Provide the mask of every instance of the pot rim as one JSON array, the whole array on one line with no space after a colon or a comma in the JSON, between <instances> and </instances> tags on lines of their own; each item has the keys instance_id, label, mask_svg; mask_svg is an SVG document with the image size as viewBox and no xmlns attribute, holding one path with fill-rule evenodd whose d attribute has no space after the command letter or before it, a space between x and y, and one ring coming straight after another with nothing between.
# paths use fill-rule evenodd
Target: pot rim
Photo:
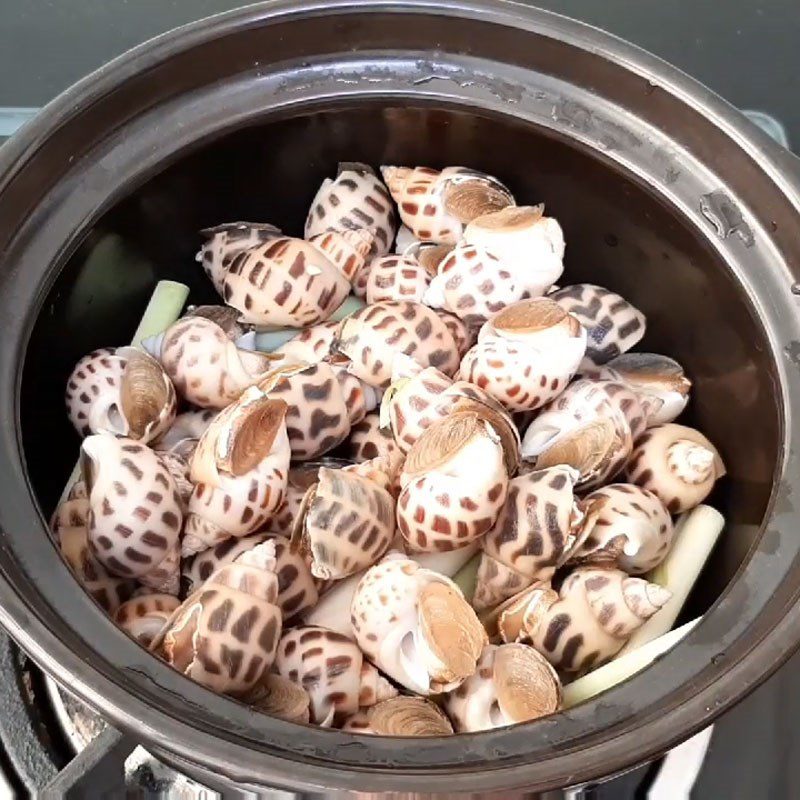
<instances>
[{"instance_id":1,"label":"pot rim","mask_svg":"<svg viewBox=\"0 0 800 800\"><path fill-rule=\"evenodd\" d=\"M606 33L555 14L504 1L430 2L426 0L380 1L369 4L338 2L325 4L308 0L301 2L265 3L221 14L171 31L126 53L83 80L55 100L0 150L0 193L18 171L23 170L45 140L87 106L107 95L119 84L155 64L227 32L286 16L308 13L373 13L384 10L475 16L486 22L522 26L586 50L602 51L602 56L663 87L705 116L716 117L715 122L739 148L750 149L753 160L800 209L800 182L795 161L736 111L692 79L653 56ZM97 708L122 728L145 737L158 753L192 762L200 754L204 765L246 780L259 772L256 761L269 761L270 778L284 785L336 785L354 789L371 779L373 787L407 789L424 781L431 789L454 790L454 775L413 768L398 775L387 770L399 766L389 753L404 741L389 738L381 742L334 732L306 729L268 718L261 728L276 739L297 739L297 750L287 757L262 753L228 740L222 741L129 693L95 664L84 662L17 593L5 573L0 582L3 598L0 620L37 662L71 691ZM796 603L800 588L794 588L787 594L778 594L765 609L776 619L775 627L753 643L735 664L728 664L695 695L655 719L644 720L652 735L646 740L633 729L621 731L614 741L590 745L593 753L581 770L582 778L602 774L604 758L613 764L646 758L705 725L780 665L800 640L800 615L788 613ZM572 750L556 751L546 765L513 763L458 776L464 787L474 790L525 785L535 781L538 788L556 787L575 775ZM445 741L463 764L503 754L508 736L549 738L553 722L546 719L512 729L457 737ZM158 685L176 685L197 705L241 707L234 701L217 697L177 675L126 641L130 666L138 653L142 671ZM785 530L796 516L790 498L792 484L783 476L800 474L792 446L798 444L799 433L784 434L787 452L764 525L783 515L779 527ZM334 762L312 763L318 745L328 751L337 745L355 752L380 749L386 769L368 774ZM580 726L607 705L619 711L630 682L564 715ZM4 432L2 458L23 458L17 429ZM786 372L784 389L791 406L800 399L797 376ZM795 320L782 329L787 338L774 344L776 354L796 340ZM677 662L674 652L650 669L667 677ZM703 623L685 641L682 648L703 645ZM781 297L773 315L794 305L789 297ZM12 471L36 502L21 470L15 465ZM236 735L238 723L231 711L231 732ZM21 358L5 349L2 359ZM249 764L239 760L248 752L252 756ZM724 672L727 685L718 685ZM15 391L19 403L19 377Z\"/></svg>"}]
</instances>

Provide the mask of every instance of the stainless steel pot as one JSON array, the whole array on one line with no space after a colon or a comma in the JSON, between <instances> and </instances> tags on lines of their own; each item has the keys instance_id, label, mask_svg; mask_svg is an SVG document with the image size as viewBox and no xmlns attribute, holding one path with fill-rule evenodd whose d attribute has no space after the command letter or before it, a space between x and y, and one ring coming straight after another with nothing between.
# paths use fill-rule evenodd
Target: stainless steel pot
<instances>
[{"instance_id":1,"label":"stainless steel pot","mask_svg":"<svg viewBox=\"0 0 800 800\"><path fill-rule=\"evenodd\" d=\"M246 785L366 790L505 792L517 786L543 790L613 773L665 750L709 722L776 669L800 641L800 516L797 511L800 377L800 324L797 313L800 260L800 174L795 160L711 92L657 59L593 28L521 5L484 0L304 2L258 4L168 33L109 64L57 99L0 152L0 407L4 409L0 434L0 621L54 678L167 761L199 777L211 774ZM126 341L156 278L171 277L191 283L197 300L212 299L193 259L198 229L225 219L265 219L297 233L315 188L340 159L380 163L469 164L500 176L523 202L544 201L566 230L568 279L611 285L646 311L651 326L644 346L679 357L696 382L692 417L722 449L731 475L714 499L731 522L686 613L707 612L701 625L656 665L592 702L542 721L483 734L419 741L372 739L283 723L194 685L151 657L113 626L73 580L46 534L45 523L78 449L61 408L63 383L74 361L91 347Z\"/></svg>"}]
</instances>

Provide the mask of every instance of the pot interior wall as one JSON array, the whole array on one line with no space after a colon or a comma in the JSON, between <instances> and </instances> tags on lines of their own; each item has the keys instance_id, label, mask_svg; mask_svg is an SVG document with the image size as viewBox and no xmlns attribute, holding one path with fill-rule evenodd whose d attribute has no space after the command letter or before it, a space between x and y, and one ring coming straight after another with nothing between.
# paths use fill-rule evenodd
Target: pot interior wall
<instances>
[{"instance_id":1,"label":"pot interior wall","mask_svg":"<svg viewBox=\"0 0 800 800\"><path fill-rule=\"evenodd\" d=\"M67 375L78 358L95 347L127 344L157 279L170 278L190 284L192 302L215 302L214 292L193 257L199 245L198 229L229 220L272 221L290 234L301 235L306 210L322 178L334 173L338 160L442 166L462 163L498 175L513 191L519 203L546 203L547 212L560 220L567 241L566 270L561 283L594 282L618 291L647 313L648 333L640 348L670 354L682 362L696 385L687 419L699 427L720 447L730 474L712 498L731 524L686 612L690 615L708 608L743 563L756 537L769 499L778 447L779 411L775 378L765 334L743 292L703 239L657 197L609 161L522 123L427 108L393 108L375 104L287 118L234 132L196 149L148 180L107 212L70 258L42 306L28 350L23 377L22 429L29 474L44 513L49 514L73 465L79 442L64 413L63 392Z\"/></svg>"}]
</instances>

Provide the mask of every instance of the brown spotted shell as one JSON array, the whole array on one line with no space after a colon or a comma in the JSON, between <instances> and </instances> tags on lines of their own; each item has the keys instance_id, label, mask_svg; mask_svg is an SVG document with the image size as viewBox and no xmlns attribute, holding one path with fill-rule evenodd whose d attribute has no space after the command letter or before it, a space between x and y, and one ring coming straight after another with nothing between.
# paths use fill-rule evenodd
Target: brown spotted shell
<instances>
[{"instance_id":1,"label":"brown spotted shell","mask_svg":"<svg viewBox=\"0 0 800 800\"><path fill-rule=\"evenodd\" d=\"M291 339L273 351L273 355L283 356L288 363L305 363L312 364L321 361L329 356L331 347L338 329L340 322L328 320L319 324L303 328Z\"/></svg>"},{"instance_id":2,"label":"brown spotted shell","mask_svg":"<svg viewBox=\"0 0 800 800\"><path fill-rule=\"evenodd\" d=\"M268 223L232 222L205 229L200 232L206 240L196 255L196 260L201 264L217 290L221 295L224 275L232 259L240 253L282 235L280 229Z\"/></svg>"},{"instance_id":3,"label":"brown spotted shell","mask_svg":"<svg viewBox=\"0 0 800 800\"><path fill-rule=\"evenodd\" d=\"M370 166L355 162L340 164L336 178L324 180L311 204L305 225L305 238L309 239L325 231L348 231L367 230L373 233L372 255L381 256L388 252L394 237L396 224L394 208L386 188Z\"/></svg>"},{"instance_id":4,"label":"brown spotted shell","mask_svg":"<svg viewBox=\"0 0 800 800\"><path fill-rule=\"evenodd\" d=\"M490 394L507 409L517 412L540 408L561 393L577 371L586 348L586 332L575 318L566 313L548 298L519 301L505 308L482 327L477 342L462 358L460 372L462 378L476 384Z\"/></svg>"},{"instance_id":5,"label":"brown spotted shell","mask_svg":"<svg viewBox=\"0 0 800 800\"><path fill-rule=\"evenodd\" d=\"M431 279L430 272L414 258L406 256L390 255L373 260L370 266L366 286L366 299L368 304L389 300L406 301L421 303Z\"/></svg>"},{"instance_id":6,"label":"brown spotted shell","mask_svg":"<svg viewBox=\"0 0 800 800\"><path fill-rule=\"evenodd\" d=\"M65 528L76 527L84 527L88 524L89 504L85 483L80 479L71 488L67 495L56 508L50 520L50 529L57 541L60 537L60 531Z\"/></svg>"},{"instance_id":7,"label":"brown spotted shell","mask_svg":"<svg viewBox=\"0 0 800 800\"><path fill-rule=\"evenodd\" d=\"M568 559L585 534L586 516L574 493L578 473L570 467L561 465L518 476L509 482L508 494L495 523L482 542L483 549L472 606L479 610L492 608L535 582L550 580L556 569Z\"/></svg>"},{"instance_id":8,"label":"brown spotted shell","mask_svg":"<svg viewBox=\"0 0 800 800\"><path fill-rule=\"evenodd\" d=\"M547 660L533 648L518 642L499 645L487 645L478 663L476 672L445 697L445 708L457 732L463 733L483 731L529 721L558 711L562 701L562 687L557 673Z\"/></svg>"},{"instance_id":9,"label":"brown spotted shell","mask_svg":"<svg viewBox=\"0 0 800 800\"><path fill-rule=\"evenodd\" d=\"M81 447L81 460L84 478L88 490L89 508L87 527L89 542L98 560L113 574L126 578L135 578L145 585L170 594L177 594L179 587L179 539L183 518L181 502L172 476L155 452L131 439L103 434L86 437Z\"/></svg>"},{"instance_id":10,"label":"brown spotted shell","mask_svg":"<svg viewBox=\"0 0 800 800\"><path fill-rule=\"evenodd\" d=\"M269 398L255 387L250 387L233 403L218 415L203 435L192 458L191 473L194 489L190 499L182 548L184 558L208 548L229 537L241 537L260 529L283 503L290 457L290 449L285 420L286 406L283 401Z\"/></svg>"},{"instance_id":11,"label":"brown spotted shell","mask_svg":"<svg viewBox=\"0 0 800 800\"><path fill-rule=\"evenodd\" d=\"M327 231L308 238L309 243L325 254L351 284L363 269L370 257L373 235L371 231L364 229L341 231Z\"/></svg>"},{"instance_id":12,"label":"brown spotted shell","mask_svg":"<svg viewBox=\"0 0 800 800\"><path fill-rule=\"evenodd\" d=\"M560 288L548 296L578 319L588 332L588 342L583 366L601 365L632 348L644 335L646 328L646 318L640 311L619 295L602 287L590 284L578 284Z\"/></svg>"},{"instance_id":13,"label":"brown spotted shell","mask_svg":"<svg viewBox=\"0 0 800 800\"><path fill-rule=\"evenodd\" d=\"M575 570L565 579L558 594L545 587L533 587L508 601L500 616L500 631L505 641L529 641L558 670L569 673L586 672L611 659L624 645L633 632L662 607L671 596L671 592L644 579L631 577L619 570L607 568L583 567Z\"/></svg>"},{"instance_id":14,"label":"brown spotted shell","mask_svg":"<svg viewBox=\"0 0 800 800\"><path fill-rule=\"evenodd\" d=\"M494 177L478 171L460 167L448 167L441 171L424 167L411 167L381 166L381 173L398 208L400 217L413 236L422 241L431 241L444 244L455 244L461 237L465 225L480 215L515 204L510 191Z\"/></svg>"},{"instance_id":15,"label":"brown spotted shell","mask_svg":"<svg viewBox=\"0 0 800 800\"><path fill-rule=\"evenodd\" d=\"M287 405L286 428L292 453L292 459L301 461L315 459L339 445L350 433L350 421L346 397L330 364L323 362L313 364L290 365L274 370L259 382L258 386L267 396L284 401Z\"/></svg>"},{"instance_id":16,"label":"brown spotted shell","mask_svg":"<svg viewBox=\"0 0 800 800\"><path fill-rule=\"evenodd\" d=\"M493 427L475 411L460 411L451 414L428 428L410 449L401 477L402 490L398 499L397 520L400 532L412 552L428 552L458 549L482 536L492 527L505 500L508 484L508 476L502 439Z\"/></svg>"},{"instance_id":17,"label":"brown spotted shell","mask_svg":"<svg viewBox=\"0 0 800 800\"><path fill-rule=\"evenodd\" d=\"M274 570L278 578L278 594L277 603L281 609L284 620L303 615L316 605L318 598L317 588L303 557L292 548L288 539L271 533L258 533L246 537L226 539L214 546L190 558L183 561L182 572L189 593L194 591L216 571L222 567L233 562L243 553L266 541L274 542L276 564Z\"/></svg>"},{"instance_id":18,"label":"brown spotted shell","mask_svg":"<svg viewBox=\"0 0 800 800\"><path fill-rule=\"evenodd\" d=\"M522 440L522 457L541 468L561 463L570 465L580 472L579 488L589 489L605 483L619 473L631 453L634 439L644 431L647 424L646 415L637 395L625 385L610 381L581 379L570 384L562 394L545 407L528 428Z\"/></svg>"},{"instance_id":19,"label":"brown spotted shell","mask_svg":"<svg viewBox=\"0 0 800 800\"><path fill-rule=\"evenodd\" d=\"M93 433L110 433L129 437L146 443L155 439L167 430L175 419L177 404L175 388L159 362L143 351L133 347L97 350L82 358L76 365L68 379L66 393L66 402L70 420L81 435L87 436Z\"/></svg>"},{"instance_id":20,"label":"brown spotted shell","mask_svg":"<svg viewBox=\"0 0 800 800\"><path fill-rule=\"evenodd\" d=\"M632 575L647 573L661 563L669 551L673 536L673 524L669 513L657 496L653 492L632 484L614 483L596 490L584 498L584 505L592 508L593 518L587 535L571 556L571 564L606 564L617 567Z\"/></svg>"},{"instance_id":21,"label":"brown spotted shell","mask_svg":"<svg viewBox=\"0 0 800 800\"><path fill-rule=\"evenodd\" d=\"M350 283L331 260L315 246L301 239L279 237L263 245L241 253L233 259L223 279L223 296L226 303L239 310L242 322L269 327L314 325L328 319L343 302L350 290Z\"/></svg>"},{"instance_id":22,"label":"brown spotted shell","mask_svg":"<svg viewBox=\"0 0 800 800\"><path fill-rule=\"evenodd\" d=\"M435 308L433 309L444 323L450 332L456 345L459 354L459 358L463 358L464 354L477 342L478 326L469 326L456 315L442 309Z\"/></svg>"},{"instance_id":23,"label":"brown spotted shell","mask_svg":"<svg viewBox=\"0 0 800 800\"><path fill-rule=\"evenodd\" d=\"M164 334L159 351L159 357L164 368L181 396L189 402L202 408L222 409L237 399L246 388L256 383L272 368L273 358L267 354L239 349L220 326L210 319L196 316L187 316L173 324Z\"/></svg>"},{"instance_id":24,"label":"brown spotted shell","mask_svg":"<svg viewBox=\"0 0 800 800\"><path fill-rule=\"evenodd\" d=\"M253 688L238 697L239 700L251 706L257 710L290 722L303 723L310 723L310 698L305 689L274 673L265 672Z\"/></svg>"},{"instance_id":25,"label":"brown spotted shell","mask_svg":"<svg viewBox=\"0 0 800 800\"><path fill-rule=\"evenodd\" d=\"M63 558L81 585L107 613L113 614L120 605L130 597L137 585L133 579L119 577L110 573L97 558L90 547L86 525L62 526L58 529L60 551Z\"/></svg>"},{"instance_id":26,"label":"brown spotted shell","mask_svg":"<svg viewBox=\"0 0 800 800\"><path fill-rule=\"evenodd\" d=\"M356 462L361 462L382 456L388 456L402 452L399 448L389 430L381 427L379 412L375 411L366 415L363 420L352 427L344 451L347 457Z\"/></svg>"},{"instance_id":27,"label":"brown spotted shell","mask_svg":"<svg viewBox=\"0 0 800 800\"><path fill-rule=\"evenodd\" d=\"M251 690L273 663L282 628L281 611L277 604L278 579L274 572L275 564L274 543L267 541L238 556L237 560L220 568L181 604L151 643L151 650L183 674L220 693L243 694Z\"/></svg>"},{"instance_id":28,"label":"brown spotted shell","mask_svg":"<svg viewBox=\"0 0 800 800\"><path fill-rule=\"evenodd\" d=\"M341 730L364 735L416 737L429 736L445 736L453 734L453 728L449 720L434 702L422 698L403 695L380 702L372 707L360 710L346 719Z\"/></svg>"},{"instance_id":29,"label":"brown spotted shell","mask_svg":"<svg viewBox=\"0 0 800 800\"><path fill-rule=\"evenodd\" d=\"M357 644L351 639L339 633L316 626L302 626L286 632L279 643L275 664L278 674L307 690L311 699L311 722L326 727L341 725L345 717L357 712L360 707L368 707L398 694L397 690L365 659Z\"/></svg>"},{"instance_id":30,"label":"brown spotted shell","mask_svg":"<svg viewBox=\"0 0 800 800\"><path fill-rule=\"evenodd\" d=\"M414 561L399 554L392 554L364 574L357 587L351 606L351 621L357 643L369 660L383 672L406 689L421 695L430 695L454 688L473 673L486 641L486 634L475 613L466 601L458 588L449 578L422 567Z\"/></svg>"},{"instance_id":31,"label":"brown spotted shell","mask_svg":"<svg viewBox=\"0 0 800 800\"><path fill-rule=\"evenodd\" d=\"M359 310L343 321L332 349L349 360L347 369L367 384L384 389L390 382L393 359L398 352L408 355L423 366L433 366L447 374L452 374L458 368L458 351L452 336L443 321L431 310L421 304L403 301L383 301Z\"/></svg>"},{"instance_id":32,"label":"brown spotted shell","mask_svg":"<svg viewBox=\"0 0 800 800\"><path fill-rule=\"evenodd\" d=\"M366 478L348 471L321 467L318 474L318 481L307 492L295 523L292 542L310 556L311 574L320 579L341 579L374 564L384 555L393 539L395 530L394 499L386 488Z\"/></svg>"},{"instance_id":33,"label":"brown spotted shell","mask_svg":"<svg viewBox=\"0 0 800 800\"><path fill-rule=\"evenodd\" d=\"M179 606L180 602L175 596L161 593L153 593L131 599L120 605L114 615L114 621L123 630L145 647L149 647L151 643L165 625L170 616Z\"/></svg>"},{"instance_id":34,"label":"brown spotted shell","mask_svg":"<svg viewBox=\"0 0 800 800\"><path fill-rule=\"evenodd\" d=\"M717 449L705 436L695 429L674 423L652 426L637 439L625 469L628 480L654 493L671 514L677 514L689 510L705 500L717 480L725 475L725 468Z\"/></svg>"}]
</instances>

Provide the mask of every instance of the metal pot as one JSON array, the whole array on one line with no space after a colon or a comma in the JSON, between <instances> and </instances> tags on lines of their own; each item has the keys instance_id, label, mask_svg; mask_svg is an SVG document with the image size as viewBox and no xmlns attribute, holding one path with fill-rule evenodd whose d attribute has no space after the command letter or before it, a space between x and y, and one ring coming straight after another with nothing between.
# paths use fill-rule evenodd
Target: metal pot
<instances>
[{"instance_id":1,"label":"metal pot","mask_svg":"<svg viewBox=\"0 0 800 800\"><path fill-rule=\"evenodd\" d=\"M613 773L665 750L709 722L776 669L800 641L800 535L795 493L800 485L800 430L794 418L800 397L800 323L796 312L800 258L800 179L796 162L730 107L677 70L598 30L521 5L483 0L403 0L373 3L308 1L259 4L171 32L116 60L54 101L0 153L0 405L4 410L0 447L0 621L52 676L162 758L195 775L213 774L251 786L443 792L545 789ZM721 447L731 475L714 499L730 523L687 612L707 614L684 642L649 669L590 703L541 721L486 733L419 742L366 738L285 723L208 692L157 661L115 628L71 577L46 533L44 520L62 487L79 445L62 412L62 389L71 364L91 347L126 341L157 277L190 282L196 300L212 299L193 257L199 228L227 219L268 220L297 233L315 188L340 159L379 163L466 164L497 174L524 202L544 201L566 230L568 280L590 280L613 287L646 311L650 325L645 347L678 357L696 382L693 419Z\"/></svg>"}]
</instances>

